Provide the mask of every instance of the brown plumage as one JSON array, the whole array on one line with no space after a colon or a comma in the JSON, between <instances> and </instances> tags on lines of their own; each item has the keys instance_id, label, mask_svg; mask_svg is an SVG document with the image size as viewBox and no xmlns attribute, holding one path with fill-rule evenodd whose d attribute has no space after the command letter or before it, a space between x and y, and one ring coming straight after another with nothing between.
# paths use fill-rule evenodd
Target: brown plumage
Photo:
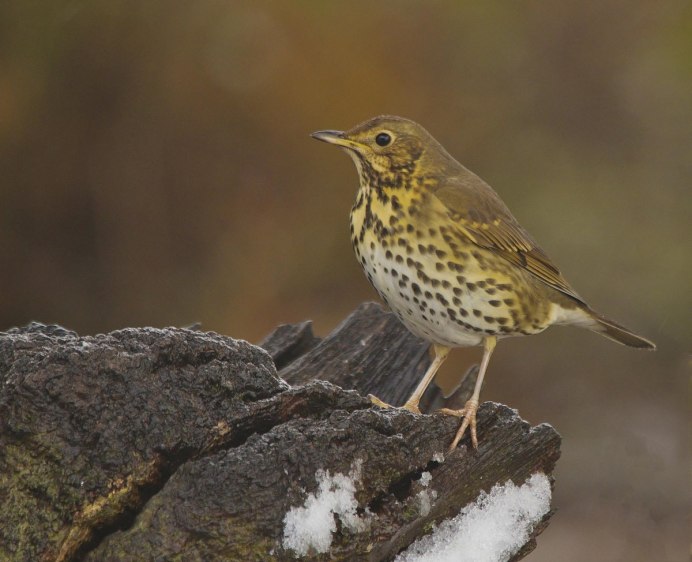
<instances>
[{"instance_id":1,"label":"brown plumage","mask_svg":"<svg viewBox=\"0 0 692 562\"><path fill-rule=\"evenodd\" d=\"M351 237L355 252L369 279L382 298L412 332L433 343L435 360L404 408L418 413L418 402L451 348L470 345L484 345L484 354L474 394L462 410L443 412L465 418L451 447L455 447L469 425L473 444L477 444L475 418L481 385L489 359L498 338L539 333L552 324L566 324L587 328L625 345L654 350L653 343L593 311L568 283L554 264L527 231L523 229L497 194L489 185L458 162L420 125L399 117L381 115L347 131L322 131L312 134L315 138L344 148L355 162L360 178L360 188L351 215ZM373 397L373 401L383 406L387 405Z\"/></svg>"}]
</instances>

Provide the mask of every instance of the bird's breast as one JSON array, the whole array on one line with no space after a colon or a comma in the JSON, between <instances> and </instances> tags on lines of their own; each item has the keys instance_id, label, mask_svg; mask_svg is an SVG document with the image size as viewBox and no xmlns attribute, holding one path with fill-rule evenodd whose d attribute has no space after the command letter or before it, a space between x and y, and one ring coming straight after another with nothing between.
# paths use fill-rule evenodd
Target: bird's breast
<instances>
[{"instance_id":1,"label":"bird's breast","mask_svg":"<svg viewBox=\"0 0 692 562\"><path fill-rule=\"evenodd\" d=\"M361 189L351 212L351 237L356 255L371 283L388 306L413 333L431 342L449 346L466 346L480 344L486 335L506 336L536 333L546 328L550 303L542 304L539 299L527 300L530 291L524 290L523 280L514 275L511 267L488 251L453 236L454 226L444 217L429 216L426 212L423 198L404 194L391 194L380 198L375 191Z\"/></svg>"}]
</instances>

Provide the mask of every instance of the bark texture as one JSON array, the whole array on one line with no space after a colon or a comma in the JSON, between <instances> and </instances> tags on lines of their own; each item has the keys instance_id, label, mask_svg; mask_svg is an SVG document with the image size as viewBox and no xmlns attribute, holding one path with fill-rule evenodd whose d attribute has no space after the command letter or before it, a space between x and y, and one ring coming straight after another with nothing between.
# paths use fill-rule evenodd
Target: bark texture
<instances>
[{"instance_id":1,"label":"bark texture","mask_svg":"<svg viewBox=\"0 0 692 562\"><path fill-rule=\"evenodd\" d=\"M364 394L371 393L396 404L403 403L430 362L424 345L377 305L364 304L322 341L314 336L309 323L278 327L259 347L213 333L182 329L127 329L86 338L60 327L34 324L0 334L0 560L43 561L198 560L294 560L295 552L283 548L284 516L318 489L318 471L355 476L358 513L368 525L354 530L337 523L329 553L309 553L302 560L389 560L436 523L454 515L481 492L510 479L519 484L538 470L550 475L559 456L560 436L547 424L532 427L506 406L485 402L478 411L480 449L470 451L467 439L453 453L445 454L459 422L448 417L374 408ZM534 538L547 524L547 516L515 559L521 558L535 546ZM445 403L434 388L425 396L429 404ZM423 491L436 496L429 509L420 502ZM433 476L426 488L419 480L424 470Z\"/></svg>"}]
</instances>

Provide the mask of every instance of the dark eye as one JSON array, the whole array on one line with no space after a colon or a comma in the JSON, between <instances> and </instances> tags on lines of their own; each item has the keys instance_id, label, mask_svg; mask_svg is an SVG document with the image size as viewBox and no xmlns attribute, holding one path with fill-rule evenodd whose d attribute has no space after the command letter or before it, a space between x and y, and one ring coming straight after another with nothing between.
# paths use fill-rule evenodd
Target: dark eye
<instances>
[{"instance_id":1,"label":"dark eye","mask_svg":"<svg viewBox=\"0 0 692 562\"><path fill-rule=\"evenodd\" d=\"M389 134L382 132L377 135L375 139L376 144L383 147L388 145L391 141L391 137Z\"/></svg>"}]
</instances>

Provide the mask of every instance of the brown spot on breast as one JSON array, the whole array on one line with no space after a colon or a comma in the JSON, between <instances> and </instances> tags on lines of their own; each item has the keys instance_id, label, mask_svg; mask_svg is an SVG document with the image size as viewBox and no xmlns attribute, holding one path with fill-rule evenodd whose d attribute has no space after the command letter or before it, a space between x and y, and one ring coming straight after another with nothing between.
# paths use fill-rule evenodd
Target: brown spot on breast
<instances>
[{"instance_id":1,"label":"brown spot on breast","mask_svg":"<svg viewBox=\"0 0 692 562\"><path fill-rule=\"evenodd\" d=\"M413 291L416 295L420 295L421 294L421 290L419 285L416 283L412 283L411 287Z\"/></svg>"},{"instance_id":2,"label":"brown spot on breast","mask_svg":"<svg viewBox=\"0 0 692 562\"><path fill-rule=\"evenodd\" d=\"M489 300L488 302L491 306L495 307L499 307L501 305L501 301L497 300Z\"/></svg>"},{"instance_id":3,"label":"brown spot on breast","mask_svg":"<svg viewBox=\"0 0 692 562\"><path fill-rule=\"evenodd\" d=\"M473 312L474 316L479 317L483 316L482 315L481 311L476 309L473 309Z\"/></svg>"}]
</instances>

